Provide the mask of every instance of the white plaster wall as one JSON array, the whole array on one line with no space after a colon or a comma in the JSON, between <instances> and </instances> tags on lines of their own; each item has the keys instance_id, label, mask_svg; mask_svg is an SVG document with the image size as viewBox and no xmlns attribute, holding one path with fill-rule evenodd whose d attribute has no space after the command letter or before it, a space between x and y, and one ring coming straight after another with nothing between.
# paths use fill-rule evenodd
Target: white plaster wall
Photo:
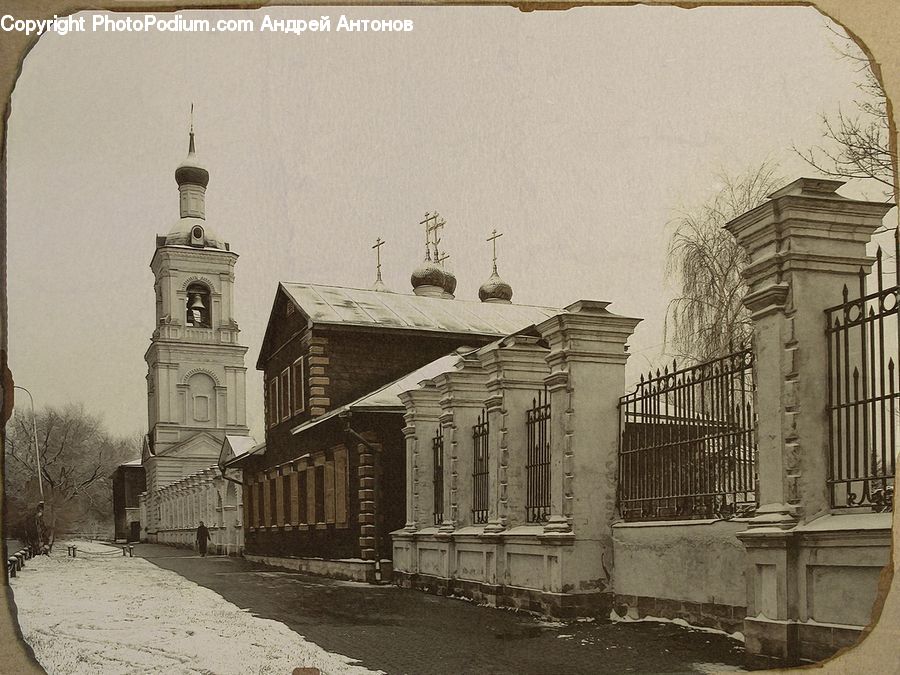
<instances>
[{"instance_id":1,"label":"white plaster wall","mask_svg":"<svg viewBox=\"0 0 900 675\"><path fill-rule=\"evenodd\" d=\"M614 558L613 587L616 594L652 597L700 603L715 603L736 606L747 606L747 559L744 548L735 535L747 528L746 522L716 521L684 522L679 523L640 523L618 524L613 527Z\"/></svg>"}]
</instances>

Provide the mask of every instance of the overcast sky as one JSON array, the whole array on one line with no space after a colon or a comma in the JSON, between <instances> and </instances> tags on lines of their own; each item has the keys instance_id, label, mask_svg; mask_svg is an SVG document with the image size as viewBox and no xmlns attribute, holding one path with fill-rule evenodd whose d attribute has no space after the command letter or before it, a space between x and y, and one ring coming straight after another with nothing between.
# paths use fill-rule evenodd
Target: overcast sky
<instances>
[{"instance_id":1,"label":"overcast sky","mask_svg":"<svg viewBox=\"0 0 900 675\"><path fill-rule=\"evenodd\" d=\"M663 318L672 290L664 275L666 244L674 209L699 203L715 192L717 171L740 172L767 159L779 162L785 179L814 174L790 149L820 143L820 114L852 109L858 77L854 65L837 57L826 18L810 8L593 8L527 13L504 7L270 9L229 15L310 18L332 15L332 33L91 34L45 35L27 57L13 96L9 141L9 273L10 363L16 382L31 389L38 406L82 402L119 434L147 431L145 351L154 325L153 277L149 267L157 234L165 234L179 217L174 169L186 154L190 102L194 103L198 153L210 171L206 220L240 255L236 269L236 312L248 365L248 414L253 432L261 439L262 383L254 365L279 279L369 288L374 280L373 240L383 237L384 280L391 289L409 293L409 274L422 258L424 239L418 224L425 211L438 210L447 221L443 243L459 281L457 298L473 298L490 272L490 246L484 240L494 226L505 234L499 244L499 272L513 286L515 302L563 306L581 298L608 300L616 313L645 318L633 338L629 379L663 359ZM411 18L416 30L408 33L334 33L341 12L356 18Z\"/></svg>"}]
</instances>

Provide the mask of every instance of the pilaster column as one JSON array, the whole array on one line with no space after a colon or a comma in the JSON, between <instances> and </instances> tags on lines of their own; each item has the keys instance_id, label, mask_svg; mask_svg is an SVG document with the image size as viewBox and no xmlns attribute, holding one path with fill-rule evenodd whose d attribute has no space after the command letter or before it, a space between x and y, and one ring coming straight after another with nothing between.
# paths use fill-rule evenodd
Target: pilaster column
<instances>
[{"instance_id":1,"label":"pilaster column","mask_svg":"<svg viewBox=\"0 0 900 675\"><path fill-rule=\"evenodd\" d=\"M625 390L625 366L628 356L626 343L641 319L619 316L607 311L607 302L581 300L567 307L566 311L536 326L550 348L545 358L550 371L545 380L550 400L551 430L551 513L544 530L547 535L570 536L576 528L580 538L610 543L612 521L616 518L616 489L618 454L618 403Z\"/></svg>"},{"instance_id":2,"label":"pilaster column","mask_svg":"<svg viewBox=\"0 0 900 675\"><path fill-rule=\"evenodd\" d=\"M799 519L815 517L829 509L827 493L828 461L828 362L824 310L841 302L843 286L857 284L859 268L869 271L873 260L866 255L866 246L892 204L847 199L836 193L843 181L801 178L772 194L768 201L725 225L751 258L744 275L750 290L744 301L752 316L755 358L757 429L759 454L759 507L756 524L790 526Z\"/></svg>"},{"instance_id":3,"label":"pilaster column","mask_svg":"<svg viewBox=\"0 0 900 675\"><path fill-rule=\"evenodd\" d=\"M474 452L473 429L479 415L484 408L484 402L487 395L486 378L477 357L463 357L463 370L454 370L438 375L433 380L439 391L442 413L440 419L444 429L445 461L445 517L442 529L453 529L472 524Z\"/></svg>"},{"instance_id":4,"label":"pilaster column","mask_svg":"<svg viewBox=\"0 0 900 675\"><path fill-rule=\"evenodd\" d=\"M526 427L526 411L531 407L533 399L543 388L548 371L545 359L546 350L538 345L538 337L516 335L486 346L476 353L486 376L487 397L485 401L489 426L488 446L489 458L489 486L488 521L484 533L500 532L509 527L525 523L526 485L525 472L527 436Z\"/></svg>"},{"instance_id":5,"label":"pilaster column","mask_svg":"<svg viewBox=\"0 0 900 675\"><path fill-rule=\"evenodd\" d=\"M425 382L421 387L400 394L400 398L407 410L405 417L407 425L404 432L407 442L407 465L412 470L412 480L407 481L407 503L413 503L405 529L410 532L434 525L433 510L434 491L433 486L433 474L432 441L436 432L441 411L439 402L440 393L432 382Z\"/></svg>"},{"instance_id":6,"label":"pilaster column","mask_svg":"<svg viewBox=\"0 0 900 675\"><path fill-rule=\"evenodd\" d=\"M404 415L405 424L402 431L404 437L405 455L406 489L406 521L403 529L409 532L413 532L418 529L417 518L417 510L418 476L416 468L416 430L412 421L413 411L408 410Z\"/></svg>"}]
</instances>

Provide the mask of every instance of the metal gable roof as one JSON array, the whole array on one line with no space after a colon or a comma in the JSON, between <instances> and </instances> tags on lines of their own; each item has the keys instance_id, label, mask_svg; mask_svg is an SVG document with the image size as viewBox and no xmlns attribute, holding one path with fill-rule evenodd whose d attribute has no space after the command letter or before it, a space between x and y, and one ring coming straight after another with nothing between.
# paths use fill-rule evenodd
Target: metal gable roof
<instances>
[{"instance_id":1,"label":"metal gable roof","mask_svg":"<svg viewBox=\"0 0 900 675\"><path fill-rule=\"evenodd\" d=\"M281 286L314 324L361 326L453 333L468 333L503 336L516 332L560 313L562 309L547 307L437 298L380 291L301 283L282 282Z\"/></svg>"},{"instance_id":2,"label":"metal gable roof","mask_svg":"<svg viewBox=\"0 0 900 675\"><path fill-rule=\"evenodd\" d=\"M419 383L460 367L464 356L473 352L474 348L460 348L452 353L439 358L349 403L332 410L324 415L307 421L291 429L291 433L295 435L303 432L347 411L370 412L405 412L405 407L400 398L400 394L416 387Z\"/></svg>"},{"instance_id":3,"label":"metal gable roof","mask_svg":"<svg viewBox=\"0 0 900 675\"><path fill-rule=\"evenodd\" d=\"M244 436L226 435L223 444L226 442L230 445L235 457L245 454L254 448L257 444L255 440L252 436Z\"/></svg>"}]
</instances>

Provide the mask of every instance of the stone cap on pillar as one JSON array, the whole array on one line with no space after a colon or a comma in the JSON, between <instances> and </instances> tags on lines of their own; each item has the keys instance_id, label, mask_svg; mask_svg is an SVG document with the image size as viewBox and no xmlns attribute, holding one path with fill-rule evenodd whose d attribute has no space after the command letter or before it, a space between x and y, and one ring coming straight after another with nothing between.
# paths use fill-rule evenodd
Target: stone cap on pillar
<instances>
[{"instance_id":1,"label":"stone cap on pillar","mask_svg":"<svg viewBox=\"0 0 900 675\"><path fill-rule=\"evenodd\" d=\"M548 373L545 357L547 350L537 335L531 335L524 331L486 345L479 349L476 354L487 376L486 385L489 391L495 392L507 388L532 390L536 384L542 386L543 380Z\"/></svg>"},{"instance_id":2,"label":"stone cap on pillar","mask_svg":"<svg viewBox=\"0 0 900 675\"><path fill-rule=\"evenodd\" d=\"M582 299L566 307L565 311L537 325L536 329L547 342L550 348L548 359L551 363L560 357L567 359L578 358L624 364L628 357L626 342L642 319L622 316L608 311L609 302Z\"/></svg>"},{"instance_id":3,"label":"stone cap on pillar","mask_svg":"<svg viewBox=\"0 0 900 675\"><path fill-rule=\"evenodd\" d=\"M572 313L599 314L612 314L606 309L611 303L607 301L601 301L581 299L565 307L565 311Z\"/></svg>"},{"instance_id":4,"label":"stone cap on pillar","mask_svg":"<svg viewBox=\"0 0 900 675\"><path fill-rule=\"evenodd\" d=\"M894 205L890 203L850 199L835 192L845 181L810 178L800 178L769 195L768 201L728 222L724 226L750 254L750 263L744 273L750 285L789 268L826 272L856 273L860 267L871 266L871 259L865 255L865 247L874 232L881 227L883 217Z\"/></svg>"},{"instance_id":5,"label":"stone cap on pillar","mask_svg":"<svg viewBox=\"0 0 900 675\"><path fill-rule=\"evenodd\" d=\"M767 196L770 199L776 199L783 196L790 195L800 195L817 198L830 198L848 199L835 191L847 182L846 181L816 178L801 177Z\"/></svg>"},{"instance_id":6,"label":"stone cap on pillar","mask_svg":"<svg viewBox=\"0 0 900 675\"><path fill-rule=\"evenodd\" d=\"M441 393L441 405L446 410L458 405L467 406L483 407L484 401L488 394L486 385L487 375L477 358L472 358L463 363L463 368L459 370L449 371L438 375L432 380Z\"/></svg>"},{"instance_id":7,"label":"stone cap on pillar","mask_svg":"<svg viewBox=\"0 0 900 675\"><path fill-rule=\"evenodd\" d=\"M407 410L405 417L407 424L414 426L415 421L436 421L441 413L440 398L440 390L429 380L420 383L418 387L399 394L399 398Z\"/></svg>"}]
</instances>

